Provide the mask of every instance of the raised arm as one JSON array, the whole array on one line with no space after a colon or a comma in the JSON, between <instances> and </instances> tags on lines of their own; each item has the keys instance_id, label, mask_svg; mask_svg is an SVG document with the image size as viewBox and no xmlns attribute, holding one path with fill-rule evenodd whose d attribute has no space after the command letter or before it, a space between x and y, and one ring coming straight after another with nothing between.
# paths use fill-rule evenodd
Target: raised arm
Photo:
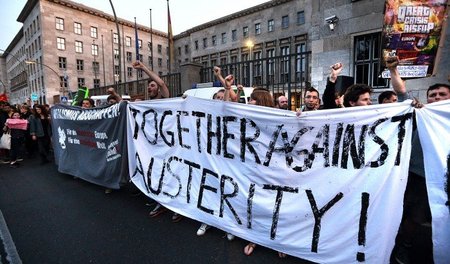
<instances>
[{"instance_id":1,"label":"raised arm","mask_svg":"<svg viewBox=\"0 0 450 264\"><path fill-rule=\"evenodd\" d=\"M322 98L324 109L328 109L337 108L338 106L335 101L336 97L335 96L336 92L335 87L335 83L337 79L343 68L343 67L342 63L336 63L331 66L330 67L330 75L327 81L327 84L324 92Z\"/></svg>"},{"instance_id":2,"label":"raised arm","mask_svg":"<svg viewBox=\"0 0 450 264\"><path fill-rule=\"evenodd\" d=\"M385 58L385 63L390 73L391 77L391 82L394 90L397 94L397 96L405 96L407 92L404 80L402 80L398 71L397 67L399 63L399 60L397 56L389 56Z\"/></svg>"},{"instance_id":3,"label":"raised arm","mask_svg":"<svg viewBox=\"0 0 450 264\"><path fill-rule=\"evenodd\" d=\"M114 88L111 87L107 89L107 94L112 95L116 97L119 103L122 99L122 97L116 92Z\"/></svg>"},{"instance_id":4,"label":"raised arm","mask_svg":"<svg viewBox=\"0 0 450 264\"><path fill-rule=\"evenodd\" d=\"M233 89L230 87L233 85L234 81L234 76L232 75L228 75L225 79L221 74L221 68L215 65L213 70L216 77L221 83L225 89L224 97L224 101L231 101L236 102L237 100L237 96Z\"/></svg>"},{"instance_id":5,"label":"raised arm","mask_svg":"<svg viewBox=\"0 0 450 264\"><path fill-rule=\"evenodd\" d=\"M138 60L139 61L136 61L132 64L133 68L137 69L141 69L143 71L148 75L150 79L156 82L160 88L160 91L161 97L166 98L170 97L170 93L168 88L164 81L155 73L146 67L143 63Z\"/></svg>"}]
</instances>

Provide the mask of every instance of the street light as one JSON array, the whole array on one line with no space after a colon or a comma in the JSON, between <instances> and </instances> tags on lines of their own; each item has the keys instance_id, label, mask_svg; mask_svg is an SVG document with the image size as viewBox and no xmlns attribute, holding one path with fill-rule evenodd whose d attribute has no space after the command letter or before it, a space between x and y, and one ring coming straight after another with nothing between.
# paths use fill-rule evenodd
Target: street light
<instances>
[{"instance_id":1,"label":"street light","mask_svg":"<svg viewBox=\"0 0 450 264\"><path fill-rule=\"evenodd\" d=\"M62 92L63 97L65 92L63 88L63 84L62 80L60 76L54 69L47 65L43 63L32 60L25 60L25 63L28 64L38 64L46 67L52 71L52 72L56 74L56 75L60 81L60 93ZM44 95L44 99L45 101L45 97Z\"/></svg>"},{"instance_id":2,"label":"street light","mask_svg":"<svg viewBox=\"0 0 450 264\"><path fill-rule=\"evenodd\" d=\"M253 58L252 57L252 49L254 46L254 44L252 40L248 40L246 43L246 47L249 48L249 58L250 62L249 63L249 86L252 87L253 72L252 69L251 62Z\"/></svg>"}]
</instances>

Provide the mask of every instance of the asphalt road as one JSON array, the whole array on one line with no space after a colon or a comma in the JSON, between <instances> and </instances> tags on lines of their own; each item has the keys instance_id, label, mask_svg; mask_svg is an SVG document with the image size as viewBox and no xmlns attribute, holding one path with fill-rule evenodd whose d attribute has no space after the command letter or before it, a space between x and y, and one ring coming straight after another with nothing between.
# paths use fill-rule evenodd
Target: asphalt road
<instances>
[{"instance_id":1,"label":"asphalt road","mask_svg":"<svg viewBox=\"0 0 450 264\"><path fill-rule=\"evenodd\" d=\"M250 257L244 255L242 251L247 242L238 238L231 242L227 240L222 231L210 228L203 237L196 236L196 231L200 224L196 221L185 218L177 223L171 223L171 213L166 213L156 218L148 218L150 207L144 205L150 200L143 195L132 197L133 185L126 186L122 189L109 194L104 194L104 188L58 172L54 164L39 165L39 159L28 159L18 168L11 168L6 164L0 164L0 223L3 217L18 256L11 261L11 244L5 243L5 232L0 228L0 254L0 263L16 263L20 260L24 263L233 263L312 263L292 256L281 260L275 251L258 246ZM5 255L9 250L10 256Z\"/></svg>"}]
</instances>

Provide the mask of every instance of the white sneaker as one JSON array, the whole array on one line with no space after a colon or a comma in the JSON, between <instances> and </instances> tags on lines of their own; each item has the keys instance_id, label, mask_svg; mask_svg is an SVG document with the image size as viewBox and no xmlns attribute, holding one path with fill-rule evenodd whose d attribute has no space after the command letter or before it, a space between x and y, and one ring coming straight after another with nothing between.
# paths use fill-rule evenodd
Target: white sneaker
<instances>
[{"instance_id":1,"label":"white sneaker","mask_svg":"<svg viewBox=\"0 0 450 264\"><path fill-rule=\"evenodd\" d=\"M230 233L227 233L226 236L228 240L229 241L230 241L234 240L235 236Z\"/></svg>"},{"instance_id":2,"label":"white sneaker","mask_svg":"<svg viewBox=\"0 0 450 264\"><path fill-rule=\"evenodd\" d=\"M205 231L210 228L209 227L208 225L203 223L197 231L197 236L202 236L207 232Z\"/></svg>"}]
</instances>

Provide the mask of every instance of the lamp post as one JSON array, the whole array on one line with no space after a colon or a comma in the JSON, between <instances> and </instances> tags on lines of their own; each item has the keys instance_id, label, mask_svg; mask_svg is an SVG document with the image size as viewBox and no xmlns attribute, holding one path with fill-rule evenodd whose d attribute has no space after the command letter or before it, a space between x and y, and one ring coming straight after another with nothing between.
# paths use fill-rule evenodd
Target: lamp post
<instances>
[{"instance_id":1,"label":"lamp post","mask_svg":"<svg viewBox=\"0 0 450 264\"><path fill-rule=\"evenodd\" d=\"M252 81L253 77L252 66L251 67L253 57L252 54L252 49L254 46L254 45L253 41L249 40L246 42L246 46L249 50L249 61L250 59L249 66L249 86L252 87Z\"/></svg>"},{"instance_id":2,"label":"lamp post","mask_svg":"<svg viewBox=\"0 0 450 264\"><path fill-rule=\"evenodd\" d=\"M43 63L32 60L25 60L25 63L28 64L38 64L46 67L52 71L58 78L60 82L60 94L61 92L64 97L65 89L63 87L63 83L60 76L54 69L47 65ZM44 104L46 100L44 95L44 102ZM44 89L44 93L45 95L45 91Z\"/></svg>"}]
</instances>

